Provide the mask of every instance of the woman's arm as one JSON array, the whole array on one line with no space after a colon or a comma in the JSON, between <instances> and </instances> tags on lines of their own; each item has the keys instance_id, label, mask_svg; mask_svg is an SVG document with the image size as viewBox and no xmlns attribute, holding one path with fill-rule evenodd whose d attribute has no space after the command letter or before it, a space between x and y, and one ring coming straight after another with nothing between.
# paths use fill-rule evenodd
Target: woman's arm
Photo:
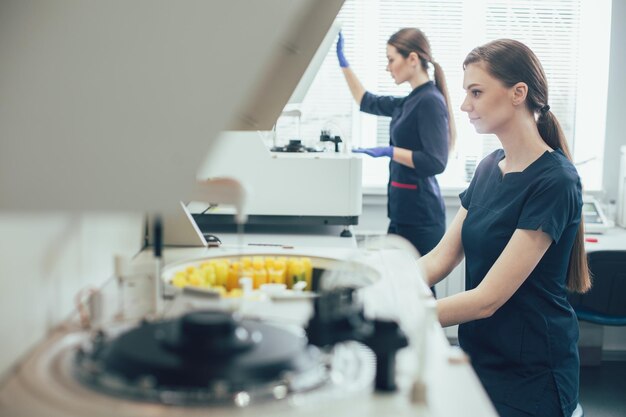
<instances>
[{"instance_id":1,"label":"woman's arm","mask_svg":"<svg viewBox=\"0 0 626 417\"><path fill-rule=\"evenodd\" d=\"M413 160L413 151L405 148L395 147L393 149L393 154L392 159L397 162L401 164L411 168L415 168Z\"/></svg>"},{"instance_id":2,"label":"woman's arm","mask_svg":"<svg viewBox=\"0 0 626 417\"><path fill-rule=\"evenodd\" d=\"M531 230L517 229L513 234L510 240L502 253L491 268L481 283L474 289L438 300L437 305L439 320L443 327L489 317L495 313L504 303L508 301L533 271L552 243L552 237L540 230Z\"/></svg>"},{"instance_id":3,"label":"woman's arm","mask_svg":"<svg viewBox=\"0 0 626 417\"><path fill-rule=\"evenodd\" d=\"M357 104L360 106L361 102L366 90L365 89L356 75L350 67L341 67L352 95Z\"/></svg>"},{"instance_id":4,"label":"woman's arm","mask_svg":"<svg viewBox=\"0 0 626 417\"><path fill-rule=\"evenodd\" d=\"M464 256L464 252L461 239L461 232L463 223L467 214L467 210L461 207L446 232L444 236L434 249L426 255L420 258L418 262L422 268L425 275L428 286L431 287L445 278L462 260Z\"/></svg>"}]
</instances>

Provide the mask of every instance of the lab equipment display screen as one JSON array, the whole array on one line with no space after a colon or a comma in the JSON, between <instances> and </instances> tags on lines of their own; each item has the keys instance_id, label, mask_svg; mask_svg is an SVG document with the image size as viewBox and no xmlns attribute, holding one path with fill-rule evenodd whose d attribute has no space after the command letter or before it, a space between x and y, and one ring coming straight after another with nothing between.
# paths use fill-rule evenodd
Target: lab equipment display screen
<instances>
[{"instance_id":1,"label":"lab equipment display screen","mask_svg":"<svg viewBox=\"0 0 626 417\"><path fill-rule=\"evenodd\" d=\"M603 224L604 222L599 210L595 202L583 202L583 212L584 220L585 224Z\"/></svg>"}]
</instances>

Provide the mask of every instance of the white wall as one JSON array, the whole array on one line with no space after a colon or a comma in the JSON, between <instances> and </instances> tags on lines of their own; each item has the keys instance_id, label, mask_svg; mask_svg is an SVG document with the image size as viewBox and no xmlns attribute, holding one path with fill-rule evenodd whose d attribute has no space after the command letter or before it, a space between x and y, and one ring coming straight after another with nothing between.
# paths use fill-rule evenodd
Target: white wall
<instances>
[{"instance_id":1,"label":"white wall","mask_svg":"<svg viewBox=\"0 0 626 417\"><path fill-rule=\"evenodd\" d=\"M626 108L626 78L625 74L626 64L626 48L623 47L623 43L626 38L626 27L624 23L626 19L626 0L613 0L612 5L610 58L609 69L609 80L604 158L603 186L607 199L617 199L620 146L626 145L626 118L624 118L624 112ZM589 59L593 59L593 54L589 53Z\"/></svg>"},{"instance_id":2,"label":"white wall","mask_svg":"<svg viewBox=\"0 0 626 417\"><path fill-rule=\"evenodd\" d=\"M135 255L140 249L142 244L143 219L141 214L120 213L116 214L101 214L97 213L81 214L55 213L33 214L14 214L2 212L0 216L0 336L0 378L37 343L41 341L49 330L67 316L74 309L74 296L80 289L90 286L99 286L113 274L113 254Z\"/></svg>"},{"instance_id":3,"label":"white wall","mask_svg":"<svg viewBox=\"0 0 626 417\"><path fill-rule=\"evenodd\" d=\"M626 78L625 74L626 62L626 48L623 47L623 43L626 38L626 0L613 0L612 5L610 57L609 68L609 80L607 104L607 113L604 158L603 187L607 200L616 199L618 192L618 180L620 147L626 144L626 118L624 118L624 112L626 108ZM626 351L626 327L614 327L604 326L604 351ZM591 54L588 59L594 59Z\"/></svg>"}]
</instances>

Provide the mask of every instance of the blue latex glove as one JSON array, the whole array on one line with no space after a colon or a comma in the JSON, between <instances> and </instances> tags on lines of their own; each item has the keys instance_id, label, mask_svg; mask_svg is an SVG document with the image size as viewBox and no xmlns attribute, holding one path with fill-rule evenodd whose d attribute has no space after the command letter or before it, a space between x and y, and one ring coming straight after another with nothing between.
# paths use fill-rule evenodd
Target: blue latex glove
<instances>
[{"instance_id":1,"label":"blue latex glove","mask_svg":"<svg viewBox=\"0 0 626 417\"><path fill-rule=\"evenodd\" d=\"M393 146L381 146L383 147L361 148L357 148L352 150L352 152L357 153L364 153L375 158L386 156L384 157L393 157Z\"/></svg>"},{"instance_id":2,"label":"blue latex glove","mask_svg":"<svg viewBox=\"0 0 626 417\"><path fill-rule=\"evenodd\" d=\"M344 49L344 39L341 31L340 31L336 46L336 51L340 67L345 68L349 67L349 64L345 57L343 47Z\"/></svg>"}]
</instances>

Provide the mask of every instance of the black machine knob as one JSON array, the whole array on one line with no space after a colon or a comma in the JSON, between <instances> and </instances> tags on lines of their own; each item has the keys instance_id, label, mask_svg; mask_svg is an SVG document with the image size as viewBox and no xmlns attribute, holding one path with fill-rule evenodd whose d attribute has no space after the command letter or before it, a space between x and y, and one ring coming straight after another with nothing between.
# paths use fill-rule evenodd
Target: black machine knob
<instances>
[{"instance_id":1,"label":"black machine knob","mask_svg":"<svg viewBox=\"0 0 626 417\"><path fill-rule=\"evenodd\" d=\"M342 141L340 137L341 136L336 136L332 137L330 134L330 131L326 130L322 130L320 136L320 141L323 142L333 142L335 145L335 152L338 153L339 151L339 145Z\"/></svg>"},{"instance_id":2,"label":"black machine knob","mask_svg":"<svg viewBox=\"0 0 626 417\"><path fill-rule=\"evenodd\" d=\"M182 317L181 322L181 326L182 334L192 342L203 343L214 338L230 337L236 328L236 324L232 316L225 314L210 312L192 312Z\"/></svg>"},{"instance_id":3,"label":"black machine knob","mask_svg":"<svg viewBox=\"0 0 626 417\"><path fill-rule=\"evenodd\" d=\"M166 345L172 350L201 355L207 354L216 355L229 355L252 348L255 342L250 332L236 321L231 315L220 312L206 311L197 311L186 314L181 318L178 330L173 337L166 340Z\"/></svg>"},{"instance_id":4,"label":"black machine knob","mask_svg":"<svg viewBox=\"0 0 626 417\"><path fill-rule=\"evenodd\" d=\"M395 361L397 351L408 346L408 339L395 321L379 320L374 320L374 332L362 342L373 350L376 356L376 369L375 388L379 391L395 391L397 388L395 381Z\"/></svg>"},{"instance_id":5,"label":"black machine knob","mask_svg":"<svg viewBox=\"0 0 626 417\"><path fill-rule=\"evenodd\" d=\"M288 144L285 148L286 151L291 152L306 152L306 147L303 145L301 140L295 139L290 139Z\"/></svg>"},{"instance_id":6,"label":"black machine knob","mask_svg":"<svg viewBox=\"0 0 626 417\"><path fill-rule=\"evenodd\" d=\"M309 321L306 330L309 343L319 347L331 346L340 342L351 340L362 340L373 331L372 324L364 319L362 307L354 299L354 288L339 288L321 294L314 301L314 315Z\"/></svg>"},{"instance_id":7,"label":"black machine knob","mask_svg":"<svg viewBox=\"0 0 626 417\"><path fill-rule=\"evenodd\" d=\"M314 314L307 326L306 330L309 343L320 347L329 346L348 340L353 340L361 342L370 347L376 356L376 371L375 388L379 391L396 391L395 374L395 363L397 351L408 346L408 339L395 321L383 320L370 320L364 317L362 306L355 300L353 288L339 288L322 294L314 301Z\"/></svg>"}]
</instances>

